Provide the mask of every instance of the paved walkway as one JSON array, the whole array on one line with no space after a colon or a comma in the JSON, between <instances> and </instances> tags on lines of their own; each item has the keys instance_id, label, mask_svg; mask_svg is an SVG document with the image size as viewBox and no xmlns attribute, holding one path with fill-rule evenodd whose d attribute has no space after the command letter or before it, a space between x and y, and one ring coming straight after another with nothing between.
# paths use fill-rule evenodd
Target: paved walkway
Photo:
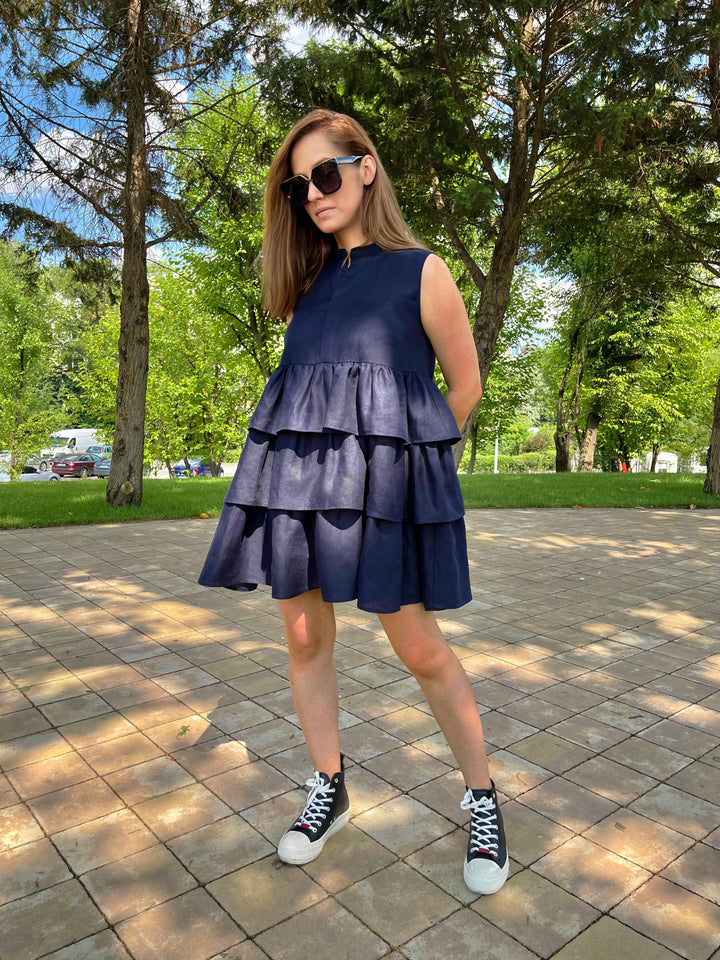
<instances>
[{"instance_id":1,"label":"paved walkway","mask_svg":"<svg viewBox=\"0 0 720 960\"><path fill-rule=\"evenodd\" d=\"M0 532L0 893L0 960L207 960L411 958L415 960L532 960L655 960L720 958L720 511L476 510L466 514L475 600L439 620L471 677L483 717L513 857L510 881L497 896L475 898L464 888L460 872L466 840L460 777L415 684L394 656L376 618L351 604L336 605L344 751L352 760L348 776L354 819L306 869L281 865L273 846L303 804L300 786L311 772L289 694L282 622L266 587L248 595L202 589L194 581L215 524L200 520Z\"/></svg>"}]
</instances>

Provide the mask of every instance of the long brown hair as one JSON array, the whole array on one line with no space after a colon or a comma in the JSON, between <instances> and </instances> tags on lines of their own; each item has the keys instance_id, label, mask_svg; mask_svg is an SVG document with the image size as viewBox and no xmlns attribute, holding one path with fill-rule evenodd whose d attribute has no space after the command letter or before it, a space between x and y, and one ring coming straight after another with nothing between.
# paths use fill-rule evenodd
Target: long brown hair
<instances>
[{"instance_id":1,"label":"long brown hair","mask_svg":"<svg viewBox=\"0 0 720 960\"><path fill-rule=\"evenodd\" d=\"M297 298L309 290L335 245L334 239L320 231L313 223L306 211L293 209L279 187L281 182L291 176L291 153L296 144L307 134L320 130L328 134L336 145L340 155L370 155L375 159L377 171L373 182L364 188L361 212L363 231L368 242L376 244L385 250L426 248L409 230L401 212L393 187L368 135L359 123L348 115L318 108L303 117L288 134L270 166L264 202L265 220L262 273L264 303L271 316L286 316L293 310Z\"/></svg>"}]
</instances>

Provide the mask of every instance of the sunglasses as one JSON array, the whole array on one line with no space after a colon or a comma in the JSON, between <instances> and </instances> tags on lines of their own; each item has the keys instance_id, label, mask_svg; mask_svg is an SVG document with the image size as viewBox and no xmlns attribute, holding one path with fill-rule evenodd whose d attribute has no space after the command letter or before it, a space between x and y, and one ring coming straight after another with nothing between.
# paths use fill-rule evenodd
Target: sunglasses
<instances>
[{"instance_id":1,"label":"sunglasses","mask_svg":"<svg viewBox=\"0 0 720 960\"><path fill-rule=\"evenodd\" d=\"M338 191L342 184L342 180L339 168L339 164L350 164L361 160L363 156L344 156L331 158L323 161L312 168L310 179L301 175L297 175L283 181L280 186L294 208L301 208L308 203L308 197L311 181L319 191L325 195L331 194Z\"/></svg>"}]
</instances>

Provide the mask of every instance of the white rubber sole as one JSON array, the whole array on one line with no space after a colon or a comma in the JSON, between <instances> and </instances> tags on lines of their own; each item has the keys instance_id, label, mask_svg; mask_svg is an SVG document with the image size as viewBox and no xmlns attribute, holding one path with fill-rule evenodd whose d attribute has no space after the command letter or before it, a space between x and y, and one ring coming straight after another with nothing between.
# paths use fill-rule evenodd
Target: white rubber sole
<instances>
[{"instance_id":1,"label":"white rubber sole","mask_svg":"<svg viewBox=\"0 0 720 960\"><path fill-rule=\"evenodd\" d=\"M463 873L464 881L469 890L475 893L487 895L495 893L499 891L507 880L509 873L509 857L502 868L492 876L488 878L481 878L477 876L473 876L470 870L470 865L465 859Z\"/></svg>"},{"instance_id":2,"label":"white rubber sole","mask_svg":"<svg viewBox=\"0 0 720 960\"><path fill-rule=\"evenodd\" d=\"M321 838L313 843L308 845L305 850L301 852L283 850L283 841L288 834L284 835L278 846L278 857L284 862L293 865L302 865L311 862L319 856L327 840L345 826L350 821L350 808L337 817L331 826Z\"/></svg>"}]
</instances>

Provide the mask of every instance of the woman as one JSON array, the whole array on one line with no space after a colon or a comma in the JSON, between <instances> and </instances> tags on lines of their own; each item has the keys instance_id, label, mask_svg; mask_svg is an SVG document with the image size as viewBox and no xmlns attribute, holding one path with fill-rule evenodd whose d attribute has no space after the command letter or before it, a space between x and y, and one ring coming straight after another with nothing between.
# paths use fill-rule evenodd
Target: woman
<instances>
[{"instance_id":1,"label":"woman","mask_svg":"<svg viewBox=\"0 0 720 960\"><path fill-rule=\"evenodd\" d=\"M358 608L376 612L395 652L418 681L464 775L467 790L461 806L470 811L471 828L464 868L465 883L476 893L495 893L507 879L508 861L501 815L489 773L479 714L467 675L445 640L431 611L460 607L471 600L462 498L451 448L482 392L475 347L463 301L446 265L411 235L372 142L360 125L348 116L316 109L292 128L270 167L266 192L263 285L267 311L287 318L283 356L262 394L199 583L244 591L269 583L281 610L287 636L291 691L314 768L306 807L281 840L277 852L284 862L303 865L318 856L328 838L348 823L350 811L338 730L338 686L332 658L335 635L334 603L356 599ZM436 356L449 388L444 398L432 379Z\"/></svg>"}]
</instances>

